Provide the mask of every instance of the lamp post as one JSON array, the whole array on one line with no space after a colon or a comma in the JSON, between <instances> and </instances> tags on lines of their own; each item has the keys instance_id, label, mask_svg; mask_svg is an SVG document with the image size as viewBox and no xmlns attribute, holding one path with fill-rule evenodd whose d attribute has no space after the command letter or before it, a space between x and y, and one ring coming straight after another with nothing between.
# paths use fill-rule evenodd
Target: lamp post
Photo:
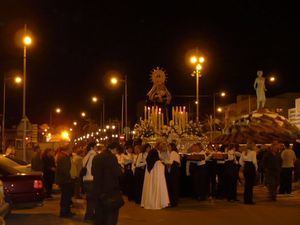
<instances>
[{"instance_id":1,"label":"lamp post","mask_svg":"<svg viewBox=\"0 0 300 225\"><path fill-rule=\"evenodd\" d=\"M9 77L5 78L4 76L3 85L3 104L2 121L2 153L4 153L5 149L5 125L6 109L6 82L13 79L16 84L20 84L22 82L22 78L18 76L14 77Z\"/></svg>"},{"instance_id":2,"label":"lamp post","mask_svg":"<svg viewBox=\"0 0 300 225\"><path fill-rule=\"evenodd\" d=\"M103 129L104 128L105 120L105 104L104 97L100 97L100 100L102 100L102 115L100 117L100 125ZM99 98L96 96L92 96L91 99L92 103L96 104L97 103ZM101 104L100 106L100 112L101 110Z\"/></svg>"},{"instance_id":3,"label":"lamp post","mask_svg":"<svg viewBox=\"0 0 300 225\"><path fill-rule=\"evenodd\" d=\"M127 75L125 75L123 79L120 79L116 77L111 77L110 81L112 85L117 85L119 81L124 83L124 90L125 94L124 92L125 104L125 129L126 127L125 134L126 140L128 140L128 129L127 131L128 125L128 93L127 95L128 91L127 80ZM124 132L124 131L125 130L121 131ZM122 114L123 116L123 111ZM123 126L123 121L122 124Z\"/></svg>"},{"instance_id":4,"label":"lamp post","mask_svg":"<svg viewBox=\"0 0 300 225\"><path fill-rule=\"evenodd\" d=\"M215 132L215 127L216 111L216 97L217 95L223 98L226 97L226 92L222 91L223 92L216 92L218 93L214 92L213 95L213 132Z\"/></svg>"},{"instance_id":5,"label":"lamp post","mask_svg":"<svg viewBox=\"0 0 300 225\"><path fill-rule=\"evenodd\" d=\"M226 113L225 115L226 108L224 108L220 106L216 108L216 111L220 114L224 114L224 126L226 123ZM222 130L222 134L224 131L225 130Z\"/></svg>"},{"instance_id":6,"label":"lamp post","mask_svg":"<svg viewBox=\"0 0 300 225\"><path fill-rule=\"evenodd\" d=\"M50 119L49 117L50 121L49 119L50 128L52 126L53 120L53 113L52 115L53 111L54 110L50 110ZM55 108L54 112L57 114L60 114L62 111L60 107L56 107L58 108Z\"/></svg>"},{"instance_id":7,"label":"lamp post","mask_svg":"<svg viewBox=\"0 0 300 225\"><path fill-rule=\"evenodd\" d=\"M27 130L26 123L27 118L26 115L26 77L27 75L26 70L27 50L27 46L29 46L32 44L32 40L30 36L27 35L27 25L25 24L24 28L23 47L23 160L26 161L26 128Z\"/></svg>"},{"instance_id":8,"label":"lamp post","mask_svg":"<svg viewBox=\"0 0 300 225\"><path fill-rule=\"evenodd\" d=\"M201 57L193 56L190 58L190 62L195 65L195 69L193 73L191 74L196 76L196 122L199 122L199 78L201 75L200 73L202 69L202 62L203 64L205 60L204 57Z\"/></svg>"}]
</instances>

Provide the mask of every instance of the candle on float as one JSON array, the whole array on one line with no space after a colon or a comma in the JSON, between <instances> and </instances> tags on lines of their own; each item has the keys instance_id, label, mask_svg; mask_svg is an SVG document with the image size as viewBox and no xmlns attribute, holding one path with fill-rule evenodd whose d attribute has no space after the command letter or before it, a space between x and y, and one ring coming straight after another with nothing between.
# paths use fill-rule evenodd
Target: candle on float
<instances>
[{"instance_id":1,"label":"candle on float","mask_svg":"<svg viewBox=\"0 0 300 225\"><path fill-rule=\"evenodd\" d=\"M175 125L178 125L178 121L179 123L178 118L179 118L178 115L178 106L176 106L175 111Z\"/></svg>"},{"instance_id":2,"label":"candle on float","mask_svg":"<svg viewBox=\"0 0 300 225\"><path fill-rule=\"evenodd\" d=\"M156 106L152 106L152 109L153 113L152 111L153 123L153 127L156 132L155 116L155 110Z\"/></svg>"},{"instance_id":3,"label":"candle on float","mask_svg":"<svg viewBox=\"0 0 300 225\"><path fill-rule=\"evenodd\" d=\"M174 123L175 120L175 110L173 105L172 110L172 119Z\"/></svg>"},{"instance_id":4,"label":"candle on float","mask_svg":"<svg viewBox=\"0 0 300 225\"><path fill-rule=\"evenodd\" d=\"M186 115L187 111L186 113L186 108L187 107L183 106L183 118L184 130L186 126Z\"/></svg>"},{"instance_id":5,"label":"candle on float","mask_svg":"<svg viewBox=\"0 0 300 225\"><path fill-rule=\"evenodd\" d=\"M183 113L181 105L179 108L180 114L179 112L180 118L180 126L182 129L183 124L182 123L182 119Z\"/></svg>"},{"instance_id":6,"label":"candle on float","mask_svg":"<svg viewBox=\"0 0 300 225\"><path fill-rule=\"evenodd\" d=\"M188 124L188 112L186 112L186 124Z\"/></svg>"},{"instance_id":7,"label":"candle on float","mask_svg":"<svg viewBox=\"0 0 300 225\"><path fill-rule=\"evenodd\" d=\"M183 129L183 111L180 111L180 128Z\"/></svg>"},{"instance_id":8,"label":"candle on float","mask_svg":"<svg viewBox=\"0 0 300 225\"><path fill-rule=\"evenodd\" d=\"M159 127L159 123L158 125L159 121L159 109L157 105L156 108L156 122L158 129Z\"/></svg>"},{"instance_id":9,"label":"candle on float","mask_svg":"<svg viewBox=\"0 0 300 225\"><path fill-rule=\"evenodd\" d=\"M158 108L158 118L159 130L161 127L161 108Z\"/></svg>"},{"instance_id":10,"label":"candle on float","mask_svg":"<svg viewBox=\"0 0 300 225\"><path fill-rule=\"evenodd\" d=\"M154 119L155 121L155 108L156 107L152 106L152 123L154 126L155 129L155 124L153 123L155 123Z\"/></svg>"},{"instance_id":11,"label":"candle on float","mask_svg":"<svg viewBox=\"0 0 300 225\"><path fill-rule=\"evenodd\" d=\"M149 106L148 108L148 120L150 123L151 114L151 110Z\"/></svg>"},{"instance_id":12,"label":"candle on float","mask_svg":"<svg viewBox=\"0 0 300 225\"><path fill-rule=\"evenodd\" d=\"M161 111L159 111L158 114L158 129L160 132L161 128Z\"/></svg>"}]
</instances>

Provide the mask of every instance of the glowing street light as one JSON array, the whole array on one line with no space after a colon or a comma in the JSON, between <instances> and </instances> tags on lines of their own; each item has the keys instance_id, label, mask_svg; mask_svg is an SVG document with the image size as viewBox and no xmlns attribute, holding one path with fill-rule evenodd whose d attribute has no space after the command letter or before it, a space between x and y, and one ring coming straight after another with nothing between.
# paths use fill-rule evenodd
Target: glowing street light
<instances>
[{"instance_id":1,"label":"glowing street light","mask_svg":"<svg viewBox=\"0 0 300 225\"><path fill-rule=\"evenodd\" d=\"M20 76L16 76L14 79L14 81L17 85L18 84L22 83L22 78Z\"/></svg>"},{"instance_id":2,"label":"glowing street light","mask_svg":"<svg viewBox=\"0 0 300 225\"><path fill-rule=\"evenodd\" d=\"M81 117L84 117L82 118L86 117L86 113L85 112L81 112Z\"/></svg>"},{"instance_id":3,"label":"glowing street light","mask_svg":"<svg viewBox=\"0 0 300 225\"><path fill-rule=\"evenodd\" d=\"M2 120L2 133L1 131L2 139L2 150L3 154L5 150L5 126L6 102L6 82L12 80L14 80L14 83L19 84L22 82L22 78L19 76L15 76L17 77L4 77L3 86L3 97Z\"/></svg>"},{"instance_id":4,"label":"glowing street light","mask_svg":"<svg viewBox=\"0 0 300 225\"><path fill-rule=\"evenodd\" d=\"M190 61L192 64L196 64L197 62L197 57L196 56L192 56L190 59Z\"/></svg>"},{"instance_id":5,"label":"glowing street light","mask_svg":"<svg viewBox=\"0 0 300 225\"><path fill-rule=\"evenodd\" d=\"M118 78L114 77L113 76L110 80L111 84L116 85L118 82Z\"/></svg>"},{"instance_id":6,"label":"glowing street light","mask_svg":"<svg viewBox=\"0 0 300 225\"><path fill-rule=\"evenodd\" d=\"M65 130L61 132L61 138L66 141L70 141L70 136L68 131Z\"/></svg>"},{"instance_id":7,"label":"glowing street light","mask_svg":"<svg viewBox=\"0 0 300 225\"><path fill-rule=\"evenodd\" d=\"M98 102L98 98L95 96L94 95L91 99L93 103L97 103Z\"/></svg>"},{"instance_id":8,"label":"glowing street light","mask_svg":"<svg viewBox=\"0 0 300 225\"><path fill-rule=\"evenodd\" d=\"M199 119L199 77L201 76L200 73L202 69L202 63L204 63L205 59L203 56L192 56L190 59L191 64L195 65L195 69L194 73L196 76L196 108L196 120L198 123Z\"/></svg>"},{"instance_id":9,"label":"glowing street light","mask_svg":"<svg viewBox=\"0 0 300 225\"><path fill-rule=\"evenodd\" d=\"M56 108L55 111L58 115L59 114L61 113L61 108Z\"/></svg>"},{"instance_id":10,"label":"glowing street light","mask_svg":"<svg viewBox=\"0 0 300 225\"><path fill-rule=\"evenodd\" d=\"M218 107L217 110L217 112L222 113L223 112L223 108L222 107Z\"/></svg>"},{"instance_id":11,"label":"glowing street light","mask_svg":"<svg viewBox=\"0 0 300 225\"><path fill-rule=\"evenodd\" d=\"M219 112L218 110L221 110L219 109L220 107L216 109L216 100L216 96L218 96L222 98L225 98L227 95L228 94L224 91L220 91L222 92L217 92L213 93L213 121L214 119L213 128L214 133L215 131L215 124L216 114L216 110Z\"/></svg>"},{"instance_id":12,"label":"glowing street light","mask_svg":"<svg viewBox=\"0 0 300 225\"><path fill-rule=\"evenodd\" d=\"M205 58L204 57L200 57L199 60L200 64L201 63L205 62Z\"/></svg>"},{"instance_id":13,"label":"glowing street light","mask_svg":"<svg viewBox=\"0 0 300 225\"><path fill-rule=\"evenodd\" d=\"M203 70L202 69L202 65L201 64L197 64L196 66L196 70L199 71Z\"/></svg>"},{"instance_id":14,"label":"glowing street light","mask_svg":"<svg viewBox=\"0 0 300 225\"><path fill-rule=\"evenodd\" d=\"M99 97L96 96L92 96L91 99L92 103L96 104L97 102L98 104L99 99L102 103L102 107L100 103L100 106L99 104L101 113L100 116L101 114L100 119L100 126L102 127L104 126L105 114L105 106L104 97L97 98Z\"/></svg>"},{"instance_id":15,"label":"glowing street light","mask_svg":"<svg viewBox=\"0 0 300 225\"><path fill-rule=\"evenodd\" d=\"M62 110L60 107L56 107L54 110L50 110L50 117L49 122L50 128L53 124L53 112L55 112L55 114L61 114Z\"/></svg>"},{"instance_id":16,"label":"glowing street light","mask_svg":"<svg viewBox=\"0 0 300 225\"><path fill-rule=\"evenodd\" d=\"M73 124L75 126L77 126L77 121L74 121Z\"/></svg>"},{"instance_id":17,"label":"glowing street light","mask_svg":"<svg viewBox=\"0 0 300 225\"><path fill-rule=\"evenodd\" d=\"M274 76L270 76L269 79L270 82L272 83L276 82L276 77Z\"/></svg>"},{"instance_id":18,"label":"glowing street light","mask_svg":"<svg viewBox=\"0 0 300 225\"><path fill-rule=\"evenodd\" d=\"M191 64L196 64L200 63L201 64L205 62L205 58L203 56L199 57L195 56L192 56L190 59Z\"/></svg>"},{"instance_id":19,"label":"glowing street light","mask_svg":"<svg viewBox=\"0 0 300 225\"><path fill-rule=\"evenodd\" d=\"M124 89L125 105L125 124L126 132L125 130L124 127L124 123L123 119L122 119L121 127L122 132L124 132L125 131L126 139L127 141L128 137L128 131L127 133L128 125L128 102L127 85L127 75L125 75L123 79L120 79L116 77L111 77L110 81L112 85L117 85L119 81L120 82L124 82ZM123 118L123 108L123 103L122 106L122 117Z\"/></svg>"},{"instance_id":20,"label":"glowing street light","mask_svg":"<svg viewBox=\"0 0 300 225\"><path fill-rule=\"evenodd\" d=\"M23 37L23 44L27 46L31 45L32 43L32 38L28 35L27 35Z\"/></svg>"},{"instance_id":21,"label":"glowing street light","mask_svg":"<svg viewBox=\"0 0 300 225\"><path fill-rule=\"evenodd\" d=\"M225 93L224 91L220 93L221 98L222 97L226 97L226 91Z\"/></svg>"}]
</instances>

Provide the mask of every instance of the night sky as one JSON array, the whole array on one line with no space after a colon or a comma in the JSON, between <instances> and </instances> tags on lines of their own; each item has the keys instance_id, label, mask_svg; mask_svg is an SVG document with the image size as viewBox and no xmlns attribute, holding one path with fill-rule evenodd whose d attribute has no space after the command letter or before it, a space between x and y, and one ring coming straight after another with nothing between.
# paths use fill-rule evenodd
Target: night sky
<instances>
[{"instance_id":1,"label":"night sky","mask_svg":"<svg viewBox=\"0 0 300 225\"><path fill-rule=\"evenodd\" d=\"M162 5L161 1L139 1L139 3L126 3L130 1L65 1L26 1L6 0L0 2L0 73L2 77L16 70L22 71L22 48L18 47L16 33L23 28L25 22L34 37L34 43L28 51L28 116L31 121L41 123L49 120L49 110L59 105L63 110L62 119L70 121L77 118L81 110L85 110L95 116L98 109L89 102L92 94L105 95L108 117L120 116L122 88L112 89L108 86L107 75L109 71L116 70L123 74L127 74L129 82L129 107L131 121L136 119L136 102L145 99L147 92L151 87L149 74L154 67L162 66L168 73L168 87L173 95L191 95L195 93L195 79L189 76L193 69L188 63L187 59L190 53L197 48L199 52L205 56L206 60L201 81L201 94L210 94L215 91L226 90L231 94L225 103L233 102L237 94L254 94L253 83L258 69L264 70L265 75L273 73L278 76L278 84L268 87L268 96L289 91L299 91L299 79L300 65L299 61L300 39L298 11L290 5L276 1L224 1L221 5L218 0L205 5L204 1L178 1L182 4L171 2ZM21 116L22 102L22 90L11 85L7 91L8 95L7 118L10 125L18 122ZM209 112L208 108L212 100L202 99L202 113Z\"/></svg>"}]
</instances>

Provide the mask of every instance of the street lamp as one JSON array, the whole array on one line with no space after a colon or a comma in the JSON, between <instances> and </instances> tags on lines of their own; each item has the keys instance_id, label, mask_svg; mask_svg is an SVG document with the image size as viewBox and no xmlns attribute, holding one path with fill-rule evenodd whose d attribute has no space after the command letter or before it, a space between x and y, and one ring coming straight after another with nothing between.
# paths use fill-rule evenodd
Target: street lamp
<instances>
[{"instance_id":1,"label":"street lamp","mask_svg":"<svg viewBox=\"0 0 300 225\"><path fill-rule=\"evenodd\" d=\"M199 57L200 56L192 56L190 59L191 64L195 65L195 72L194 70L193 75L196 75L196 108L196 121L199 122L199 78L201 75L200 73L202 69L202 62L203 64L205 60L203 56Z\"/></svg>"},{"instance_id":2,"label":"street lamp","mask_svg":"<svg viewBox=\"0 0 300 225\"><path fill-rule=\"evenodd\" d=\"M18 76L17 75L14 79L14 81L16 84L20 84L22 82L22 78Z\"/></svg>"},{"instance_id":3,"label":"street lamp","mask_svg":"<svg viewBox=\"0 0 300 225\"><path fill-rule=\"evenodd\" d=\"M222 107L218 107L217 110L218 113L222 113L223 112L223 108Z\"/></svg>"},{"instance_id":4,"label":"street lamp","mask_svg":"<svg viewBox=\"0 0 300 225\"><path fill-rule=\"evenodd\" d=\"M59 114L63 111L62 110L60 107L56 107L54 110L50 110L50 118L49 123L51 128L53 121L53 113L52 115L53 111L57 114Z\"/></svg>"},{"instance_id":5,"label":"street lamp","mask_svg":"<svg viewBox=\"0 0 300 225\"><path fill-rule=\"evenodd\" d=\"M61 113L61 108L56 108L55 111L58 115L59 114Z\"/></svg>"},{"instance_id":6,"label":"street lamp","mask_svg":"<svg viewBox=\"0 0 300 225\"><path fill-rule=\"evenodd\" d=\"M102 100L102 120L100 117L100 127L102 122L102 127L104 126L105 120L105 106L104 97L100 97L100 100ZM96 104L97 103L99 98L96 96L92 96L91 99L92 103ZM101 109L101 104L100 106L100 111Z\"/></svg>"},{"instance_id":7,"label":"street lamp","mask_svg":"<svg viewBox=\"0 0 300 225\"><path fill-rule=\"evenodd\" d=\"M226 97L226 92L221 92L220 95L222 97Z\"/></svg>"},{"instance_id":8,"label":"street lamp","mask_svg":"<svg viewBox=\"0 0 300 225\"><path fill-rule=\"evenodd\" d=\"M227 93L224 91L220 91L222 92L214 92L213 95L213 119L214 119L213 123L214 121L213 126L213 130L215 133L215 127L216 111L216 96L222 97L222 98L226 97ZM220 106L218 109L217 107L217 111L219 112L218 110L220 110Z\"/></svg>"},{"instance_id":9,"label":"street lamp","mask_svg":"<svg viewBox=\"0 0 300 225\"><path fill-rule=\"evenodd\" d=\"M111 84L116 85L118 82L118 78L116 77L112 77L110 80Z\"/></svg>"},{"instance_id":10,"label":"street lamp","mask_svg":"<svg viewBox=\"0 0 300 225\"><path fill-rule=\"evenodd\" d=\"M26 37L25 35L23 39L23 43L26 47L27 46L32 44L32 38L30 36L26 35Z\"/></svg>"},{"instance_id":11,"label":"street lamp","mask_svg":"<svg viewBox=\"0 0 300 225\"><path fill-rule=\"evenodd\" d=\"M127 74L126 76L125 74L124 79L120 79L116 77L111 77L110 81L112 85L115 85L119 83L117 82L123 82L124 84L125 106L125 126L126 130L125 132L126 140L128 140L128 109L128 102L127 85ZM124 128L123 125L124 124L123 119L123 103L122 105L122 126L123 128L122 132L124 132Z\"/></svg>"},{"instance_id":12,"label":"street lamp","mask_svg":"<svg viewBox=\"0 0 300 225\"><path fill-rule=\"evenodd\" d=\"M3 83L3 104L2 121L2 153L4 153L5 149L5 124L6 108L6 82L12 80L14 80L14 83L19 84L22 82L22 78L19 76L15 76L17 77L10 77L4 78Z\"/></svg>"},{"instance_id":13,"label":"street lamp","mask_svg":"<svg viewBox=\"0 0 300 225\"><path fill-rule=\"evenodd\" d=\"M73 124L75 126L77 126L77 121L74 121Z\"/></svg>"},{"instance_id":14,"label":"street lamp","mask_svg":"<svg viewBox=\"0 0 300 225\"><path fill-rule=\"evenodd\" d=\"M98 102L98 98L95 96L94 95L91 99L93 103L97 103Z\"/></svg>"},{"instance_id":15,"label":"street lamp","mask_svg":"<svg viewBox=\"0 0 300 225\"><path fill-rule=\"evenodd\" d=\"M82 118L86 117L86 113L85 112L81 112L81 116Z\"/></svg>"},{"instance_id":16,"label":"street lamp","mask_svg":"<svg viewBox=\"0 0 300 225\"><path fill-rule=\"evenodd\" d=\"M26 70L27 52L27 47L31 45L32 43L32 39L27 33L27 25L25 24L24 28L23 47L23 116L22 114L23 118L23 160L26 161L26 131L27 127L26 120L27 122L26 111L26 81L27 75Z\"/></svg>"},{"instance_id":17,"label":"street lamp","mask_svg":"<svg viewBox=\"0 0 300 225\"><path fill-rule=\"evenodd\" d=\"M269 82L272 83L276 82L276 77L274 76L270 76L269 78Z\"/></svg>"}]
</instances>

